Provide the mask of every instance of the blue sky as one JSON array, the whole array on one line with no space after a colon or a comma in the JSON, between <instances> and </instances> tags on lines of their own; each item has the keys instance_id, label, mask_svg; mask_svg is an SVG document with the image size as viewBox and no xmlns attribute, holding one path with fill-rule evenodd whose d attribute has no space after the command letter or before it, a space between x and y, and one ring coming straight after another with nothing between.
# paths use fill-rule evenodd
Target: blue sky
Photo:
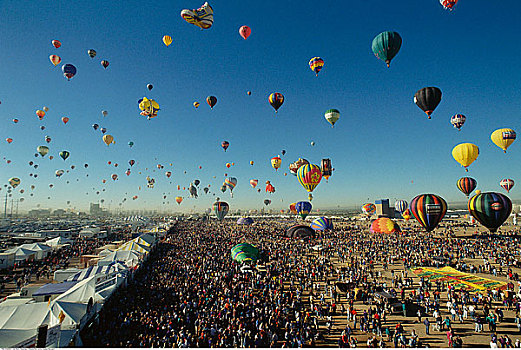
<instances>
[{"instance_id":1,"label":"blue sky","mask_svg":"<svg viewBox=\"0 0 521 350\"><path fill-rule=\"evenodd\" d=\"M479 190L503 191L498 182L505 177L516 179L521 170L519 140L505 154L489 140L491 131L504 126L518 131L521 103L519 59L521 51L519 44L521 1L461 0L454 13L445 12L437 0L335 2L211 1L215 14L213 28L203 31L183 20L178 13L184 8L199 8L199 1L142 2L135 1L83 2L49 1L26 2L0 1L2 11L0 64L0 117L3 124L0 147L0 154L13 163L0 159L1 182L17 175L22 181L14 197L26 199L19 208L64 207L86 208L88 203L103 199L114 208L126 197L123 208L181 209L208 208L213 202L226 173L239 179L232 200L229 193L219 193L233 208L262 208L264 199L271 199L274 210L307 198L307 193L287 170L288 164L301 157L318 164L322 158L331 158L335 171L327 184L324 180L314 191L314 208L354 206L380 198L409 200L419 193L437 193L450 202L466 199L454 186L459 177L467 175L477 178ZM389 70L371 51L371 39L385 29L399 32L404 41ZM431 120L412 102L415 91L426 86L439 86L444 95ZM452 147L461 142L472 142L480 146L480 155L467 174L451 156ZM177 184L187 188L193 179L201 180L201 189L210 183L212 191L196 200L186 198L180 207L173 202L176 195L187 197L187 191L177 191ZM162 105L158 117L150 121L139 115L137 100L147 95ZM276 115L266 99L271 92L283 92L286 101ZM49 146L54 159L33 158L37 146L45 144L46 134L53 138ZM91 129L94 122L106 127L117 143L108 147L101 141L102 132ZM322 116L328 108L340 109L341 117L333 130ZM317 55L326 61L318 77L309 69L308 60ZM69 83L61 74L61 64L73 63L79 71ZM468 117L460 133L450 125L450 117L458 112ZM271 168L270 158L280 154L283 148L287 152L278 172ZM252 34L245 42L237 32L241 25L251 26ZM45 105L51 108L41 123L34 113ZM258 179L263 191L260 195L248 185L251 178ZM269 180L276 188L276 194L264 194L264 181ZM212 111L204 101L209 94L219 98ZM55 68L47 57L52 54L60 55L62 63ZM58 179L53 175L56 169L70 170L71 164L77 167ZM156 179L155 189L145 189L147 174ZM137 160L130 176L124 175L130 159ZM65 163L57 154L64 149L72 154ZM161 40L166 33L174 39L168 48ZM510 193L511 199L521 199L518 185ZM231 143L226 154L219 145L224 139ZM86 53L91 47L99 54L92 60ZM55 50L50 41L59 39L63 46ZM111 63L106 70L99 63L104 58ZM27 164L32 160L40 166L36 171ZM71 118L66 126L61 121L62 115ZM232 169L225 169L226 162L236 162ZM109 179L114 172L120 179L115 182ZM192 107L194 100L202 104L197 110ZM15 139L9 146L3 139L8 137ZM154 166L159 163L166 167L159 172ZM145 89L148 83L155 85L152 91ZM116 168L107 164L108 160L120 165ZM131 150L127 145L130 140L136 144ZM173 171L169 180L164 171Z\"/></svg>"}]
</instances>

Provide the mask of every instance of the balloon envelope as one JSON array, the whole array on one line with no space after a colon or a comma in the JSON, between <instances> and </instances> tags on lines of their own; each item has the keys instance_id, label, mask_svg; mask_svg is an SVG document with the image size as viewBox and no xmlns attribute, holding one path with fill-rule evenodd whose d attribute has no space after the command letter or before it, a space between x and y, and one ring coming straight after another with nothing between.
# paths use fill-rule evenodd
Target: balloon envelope
<instances>
[{"instance_id":1,"label":"balloon envelope","mask_svg":"<svg viewBox=\"0 0 521 350\"><path fill-rule=\"evenodd\" d=\"M471 197L468 203L468 208L471 215L479 222L493 233L504 223L509 216L512 210L512 205L511 201L507 196L500 193L490 192L482 192Z\"/></svg>"},{"instance_id":2,"label":"balloon envelope","mask_svg":"<svg viewBox=\"0 0 521 350\"><path fill-rule=\"evenodd\" d=\"M445 215L447 210L447 202L442 198L433 194L422 194L417 196L411 201L409 209L421 225L425 228L427 232L434 230Z\"/></svg>"},{"instance_id":3,"label":"balloon envelope","mask_svg":"<svg viewBox=\"0 0 521 350\"><path fill-rule=\"evenodd\" d=\"M327 229L333 229L333 225L331 220L325 217L320 217L314 220L313 220L310 226L313 230L318 231L323 231Z\"/></svg>"},{"instance_id":4,"label":"balloon envelope","mask_svg":"<svg viewBox=\"0 0 521 350\"><path fill-rule=\"evenodd\" d=\"M402 44L402 39L400 35L396 32L392 31L385 31L376 36L373 40L372 45L372 50L375 56L380 59L384 61L387 65L389 67L392 59L396 56L400 49Z\"/></svg>"},{"instance_id":5,"label":"balloon envelope","mask_svg":"<svg viewBox=\"0 0 521 350\"><path fill-rule=\"evenodd\" d=\"M370 228L370 232L373 233L385 233L387 234L401 232L401 230L397 223L396 223L392 220L388 218L383 217L377 219L373 221Z\"/></svg>"},{"instance_id":6,"label":"balloon envelope","mask_svg":"<svg viewBox=\"0 0 521 350\"><path fill-rule=\"evenodd\" d=\"M472 191L474 191L477 185L477 181L475 179L468 177L462 177L457 181L457 185L458 189L468 197Z\"/></svg>"},{"instance_id":7,"label":"balloon envelope","mask_svg":"<svg viewBox=\"0 0 521 350\"><path fill-rule=\"evenodd\" d=\"M295 206L295 209L298 215L299 215L303 218L301 219L305 219L311 211L312 210L312 206L311 203L304 201L299 201L301 202L297 202Z\"/></svg>"}]
</instances>

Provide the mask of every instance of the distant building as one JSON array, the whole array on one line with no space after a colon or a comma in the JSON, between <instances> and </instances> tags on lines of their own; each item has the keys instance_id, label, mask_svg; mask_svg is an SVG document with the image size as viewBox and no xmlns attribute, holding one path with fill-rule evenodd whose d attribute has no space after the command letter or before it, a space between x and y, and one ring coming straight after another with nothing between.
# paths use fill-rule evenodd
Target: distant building
<instances>
[{"instance_id":1,"label":"distant building","mask_svg":"<svg viewBox=\"0 0 521 350\"><path fill-rule=\"evenodd\" d=\"M108 215L108 213L106 209L101 208L101 207L99 203L90 203L90 212L89 210L90 215L95 216L101 216Z\"/></svg>"},{"instance_id":2,"label":"distant building","mask_svg":"<svg viewBox=\"0 0 521 350\"><path fill-rule=\"evenodd\" d=\"M394 207L390 207L389 204L389 199L381 199L375 201L376 211L377 216L379 217L383 217L394 218L395 216L395 211Z\"/></svg>"},{"instance_id":3,"label":"distant building","mask_svg":"<svg viewBox=\"0 0 521 350\"><path fill-rule=\"evenodd\" d=\"M51 210L49 209L33 209L28 212L28 216L31 217L49 217L51 214Z\"/></svg>"}]
</instances>

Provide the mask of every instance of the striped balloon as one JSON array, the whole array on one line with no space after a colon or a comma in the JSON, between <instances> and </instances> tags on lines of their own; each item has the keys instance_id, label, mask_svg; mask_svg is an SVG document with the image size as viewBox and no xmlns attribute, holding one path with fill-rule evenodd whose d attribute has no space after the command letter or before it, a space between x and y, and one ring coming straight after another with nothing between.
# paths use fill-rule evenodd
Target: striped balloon
<instances>
[{"instance_id":1,"label":"striped balloon","mask_svg":"<svg viewBox=\"0 0 521 350\"><path fill-rule=\"evenodd\" d=\"M377 219L373 221L370 228L370 232L373 233L385 233L389 234L390 233L401 232L401 230L397 223L396 223L392 220L388 218L383 217Z\"/></svg>"},{"instance_id":2,"label":"striped balloon","mask_svg":"<svg viewBox=\"0 0 521 350\"><path fill-rule=\"evenodd\" d=\"M218 201L220 202L215 202L213 205L213 209L217 217L221 222L229 211L229 207L228 203Z\"/></svg>"},{"instance_id":3,"label":"striped balloon","mask_svg":"<svg viewBox=\"0 0 521 350\"><path fill-rule=\"evenodd\" d=\"M322 172L320 166L313 164L306 164L298 168L297 173L297 178L300 183L308 192L312 192L320 182L322 178Z\"/></svg>"},{"instance_id":4,"label":"striped balloon","mask_svg":"<svg viewBox=\"0 0 521 350\"><path fill-rule=\"evenodd\" d=\"M309 62L310 69L314 72L315 72L316 76L318 76L318 74L324 65L324 61L322 58L318 57L313 57Z\"/></svg>"},{"instance_id":5,"label":"striped balloon","mask_svg":"<svg viewBox=\"0 0 521 350\"><path fill-rule=\"evenodd\" d=\"M284 102L284 98L283 94L276 92L278 93L274 93L270 94L268 99L270 104L275 110L276 114L278 110L281 107Z\"/></svg>"},{"instance_id":6,"label":"striped balloon","mask_svg":"<svg viewBox=\"0 0 521 350\"><path fill-rule=\"evenodd\" d=\"M512 210L512 205L511 201L507 196L500 193L492 192L485 192L473 196L468 203L468 209L471 215L479 222L493 233L504 223L509 216Z\"/></svg>"},{"instance_id":7,"label":"striped balloon","mask_svg":"<svg viewBox=\"0 0 521 350\"><path fill-rule=\"evenodd\" d=\"M314 220L313 220L310 226L313 230L318 231L323 231L327 229L331 229L333 228L332 221L329 219L325 217L320 217Z\"/></svg>"},{"instance_id":8,"label":"striped balloon","mask_svg":"<svg viewBox=\"0 0 521 350\"><path fill-rule=\"evenodd\" d=\"M402 213L407 209L408 205L407 201L403 200L399 200L395 202L395 208L398 212Z\"/></svg>"},{"instance_id":9,"label":"striped balloon","mask_svg":"<svg viewBox=\"0 0 521 350\"><path fill-rule=\"evenodd\" d=\"M470 193L475 189L477 185L477 181L475 179L468 177L462 177L457 181L457 185L458 189L468 197L469 197Z\"/></svg>"},{"instance_id":10,"label":"striped balloon","mask_svg":"<svg viewBox=\"0 0 521 350\"><path fill-rule=\"evenodd\" d=\"M500 186L503 188L509 193L510 189L514 186L514 181L511 179L504 179L500 181Z\"/></svg>"},{"instance_id":11,"label":"striped balloon","mask_svg":"<svg viewBox=\"0 0 521 350\"><path fill-rule=\"evenodd\" d=\"M415 197L410 204L410 210L418 222L425 228L427 232L434 230L445 215L447 210L447 202L442 198L433 194L422 194Z\"/></svg>"}]
</instances>

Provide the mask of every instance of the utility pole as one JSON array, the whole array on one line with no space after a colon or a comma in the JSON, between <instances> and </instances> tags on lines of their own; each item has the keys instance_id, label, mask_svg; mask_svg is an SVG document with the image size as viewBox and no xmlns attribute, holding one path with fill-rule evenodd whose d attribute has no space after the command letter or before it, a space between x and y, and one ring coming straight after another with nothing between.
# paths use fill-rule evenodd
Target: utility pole
<instances>
[{"instance_id":1,"label":"utility pole","mask_svg":"<svg viewBox=\"0 0 521 350\"><path fill-rule=\"evenodd\" d=\"M4 218L7 219L7 199L8 195L7 192L5 196L4 207Z\"/></svg>"}]
</instances>

